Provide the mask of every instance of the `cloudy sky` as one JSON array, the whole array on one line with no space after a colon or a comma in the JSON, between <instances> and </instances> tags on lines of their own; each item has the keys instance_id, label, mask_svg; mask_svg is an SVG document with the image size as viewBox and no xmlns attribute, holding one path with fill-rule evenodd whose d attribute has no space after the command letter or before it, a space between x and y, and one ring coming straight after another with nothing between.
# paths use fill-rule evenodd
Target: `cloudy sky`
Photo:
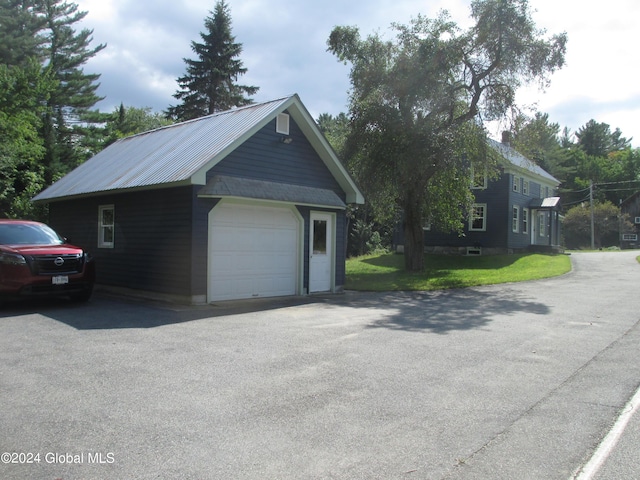
<instances>
[{"instance_id":1,"label":"cloudy sky","mask_svg":"<svg viewBox=\"0 0 640 480\"><path fill-rule=\"evenodd\" d=\"M419 13L432 17L445 7L460 26L469 27L469 0L325 0L321 2L308 0L227 0L231 11L233 33L243 46L242 61L249 72L239 79L241 83L260 87L255 101L265 101L297 93L315 118L322 113L336 114L346 112L349 86L349 67L340 63L326 49L326 40L335 25L357 25L363 36L376 31L389 36L391 22L406 24ZM534 21L549 34L567 32L569 41L565 67L552 76L550 88L543 92L533 89L520 91L518 102L549 114L551 121L575 131L591 119L609 124L611 129L620 128L625 138L634 137L633 146L640 147L640 93L637 22L640 17L640 2L632 0L531 0ZM189 46L192 40L200 41L199 33L204 30L204 20L214 8L215 0L74 0L88 15L78 27L94 29L94 46L104 42L108 46L85 66L85 72L101 74L99 94L107 98L97 106L103 111L111 111L122 102L127 106L150 107L155 111L162 111L177 101L172 96L177 90L176 78L185 72L184 57L195 58Z\"/></svg>"}]
</instances>

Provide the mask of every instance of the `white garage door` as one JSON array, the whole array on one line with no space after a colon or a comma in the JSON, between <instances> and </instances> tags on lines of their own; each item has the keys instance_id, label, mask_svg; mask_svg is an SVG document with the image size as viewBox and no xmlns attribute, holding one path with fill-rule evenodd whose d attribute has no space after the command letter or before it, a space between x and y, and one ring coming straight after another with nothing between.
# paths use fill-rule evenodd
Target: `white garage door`
<instances>
[{"instance_id":1,"label":"white garage door","mask_svg":"<svg viewBox=\"0 0 640 480\"><path fill-rule=\"evenodd\" d=\"M296 294L298 266L298 219L291 209L221 203L212 210L209 223L209 301L259 297L292 295Z\"/></svg>"}]
</instances>

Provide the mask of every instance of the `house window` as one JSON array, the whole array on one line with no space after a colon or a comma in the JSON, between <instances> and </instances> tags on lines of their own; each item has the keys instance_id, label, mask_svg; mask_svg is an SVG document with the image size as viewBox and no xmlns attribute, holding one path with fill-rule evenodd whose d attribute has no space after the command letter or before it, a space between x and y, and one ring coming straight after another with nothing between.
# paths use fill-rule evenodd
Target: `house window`
<instances>
[{"instance_id":1,"label":"house window","mask_svg":"<svg viewBox=\"0 0 640 480\"><path fill-rule=\"evenodd\" d=\"M114 214L114 205L103 205L99 207L98 232L99 237L98 240L98 248L114 248L114 233L115 229Z\"/></svg>"},{"instance_id":2,"label":"house window","mask_svg":"<svg viewBox=\"0 0 640 480\"><path fill-rule=\"evenodd\" d=\"M640 224L640 217L635 217L635 219L634 223L636 224Z\"/></svg>"},{"instance_id":3,"label":"house window","mask_svg":"<svg viewBox=\"0 0 640 480\"><path fill-rule=\"evenodd\" d=\"M514 192L520 192L520 177L514 175L513 178L513 187L512 187Z\"/></svg>"},{"instance_id":4,"label":"house window","mask_svg":"<svg viewBox=\"0 0 640 480\"><path fill-rule=\"evenodd\" d=\"M276 133L284 134L285 135L289 135L289 122L290 118L288 114L282 113L277 115L276 122Z\"/></svg>"},{"instance_id":5,"label":"house window","mask_svg":"<svg viewBox=\"0 0 640 480\"><path fill-rule=\"evenodd\" d=\"M624 241L637 241L637 234L623 234L622 239Z\"/></svg>"},{"instance_id":6,"label":"house window","mask_svg":"<svg viewBox=\"0 0 640 480\"><path fill-rule=\"evenodd\" d=\"M472 182L471 189L486 189L488 182L486 168L476 169L473 166L471 170L472 178Z\"/></svg>"},{"instance_id":7,"label":"house window","mask_svg":"<svg viewBox=\"0 0 640 480\"><path fill-rule=\"evenodd\" d=\"M529 193L529 181L523 179L522 188L522 194L524 195L528 195Z\"/></svg>"},{"instance_id":8,"label":"house window","mask_svg":"<svg viewBox=\"0 0 640 480\"><path fill-rule=\"evenodd\" d=\"M522 212L523 221L522 228L522 233L526 234L530 233L528 232L529 214L529 210L525 208Z\"/></svg>"},{"instance_id":9,"label":"house window","mask_svg":"<svg viewBox=\"0 0 640 480\"><path fill-rule=\"evenodd\" d=\"M486 231L486 222L487 208L486 204L474 204L471 211L471 215L469 221L469 231Z\"/></svg>"},{"instance_id":10,"label":"house window","mask_svg":"<svg viewBox=\"0 0 640 480\"><path fill-rule=\"evenodd\" d=\"M513 206L512 211L512 231L515 233L519 232L519 220L520 208L517 206Z\"/></svg>"}]
</instances>

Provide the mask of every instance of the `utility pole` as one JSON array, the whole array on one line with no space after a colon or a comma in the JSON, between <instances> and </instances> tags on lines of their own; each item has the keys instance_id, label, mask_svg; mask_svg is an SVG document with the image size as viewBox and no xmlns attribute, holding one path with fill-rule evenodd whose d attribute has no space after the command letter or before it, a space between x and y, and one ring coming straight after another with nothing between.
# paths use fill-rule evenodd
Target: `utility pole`
<instances>
[{"instance_id":1,"label":"utility pole","mask_svg":"<svg viewBox=\"0 0 640 480\"><path fill-rule=\"evenodd\" d=\"M593 182L594 181L590 180L590 188L589 192L590 202L590 212L591 234L591 249L594 250L595 248L595 243L594 220L594 211L593 188Z\"/></svg>"}]
</instances>

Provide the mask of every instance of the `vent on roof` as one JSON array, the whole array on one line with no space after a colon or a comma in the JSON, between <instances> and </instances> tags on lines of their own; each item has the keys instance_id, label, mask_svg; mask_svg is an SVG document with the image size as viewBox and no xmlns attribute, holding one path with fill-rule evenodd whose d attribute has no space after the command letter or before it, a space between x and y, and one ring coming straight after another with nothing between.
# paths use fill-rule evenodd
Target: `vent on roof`
<instances>
[{"instance_id":1,"label":"vent on roof","mask_svg":"<svg viewBox=\"0 0 640 480\"><path fill-rule=\"evenodd\" d=\"M276 132L285 135L289 135L289 120L290 118L288 114L282 113L277 115L276 122Z\"/></svg>"}]
</instances>

